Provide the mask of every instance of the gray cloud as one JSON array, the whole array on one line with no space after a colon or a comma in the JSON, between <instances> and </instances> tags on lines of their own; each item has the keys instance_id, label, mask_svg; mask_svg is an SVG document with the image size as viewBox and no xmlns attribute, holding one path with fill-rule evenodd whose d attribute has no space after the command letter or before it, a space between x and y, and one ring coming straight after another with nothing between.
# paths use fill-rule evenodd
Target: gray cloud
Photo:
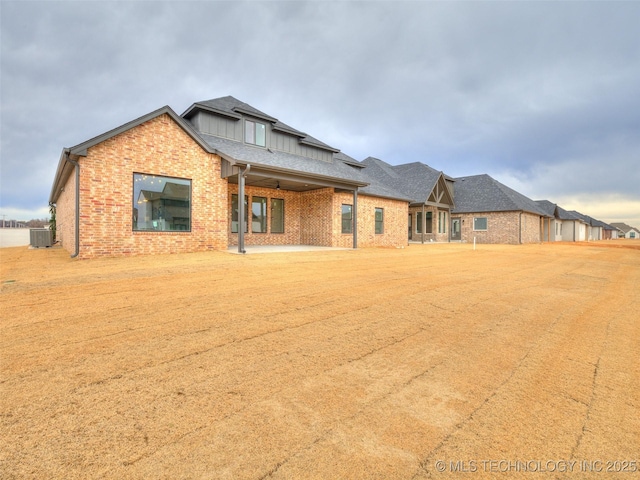
<instances>
[{"instance_id":1,"label":"gray cloud","mask_svg":"<svg viewBox=\"0 0 640 480\"><path fill-rule=\"evenodd\" d=\"M637 139L640 125L640 35L640 3L582 2L485 2L3 2L1 18L2 154L1 209L32 212L45 207L60 151L167 104L180 113L196 101L230 94L360 159L372 154L395 164L419 160L455 176L485 172L514 182L533 198L551 197L557 187L559 196L588 194L610 198L613 192L633 201L638 199L640 143Z\"/></svg>"}]
</instances>

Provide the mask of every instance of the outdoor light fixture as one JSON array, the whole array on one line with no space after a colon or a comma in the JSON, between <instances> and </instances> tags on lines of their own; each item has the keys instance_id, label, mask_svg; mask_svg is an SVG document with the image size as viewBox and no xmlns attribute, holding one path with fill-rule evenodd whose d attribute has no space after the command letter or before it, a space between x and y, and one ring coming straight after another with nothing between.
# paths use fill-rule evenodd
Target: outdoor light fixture
<instances>
[{"instance_id":1,"label":"outdoor light fixture","mask_svg":"<svg viewBox=\"0 0 640 480\"><path fill-rule=\"evenodd\" d=\"M280 190L280 185L278 180L277 183L276 190Z\"/></svg>"}]
</instances>

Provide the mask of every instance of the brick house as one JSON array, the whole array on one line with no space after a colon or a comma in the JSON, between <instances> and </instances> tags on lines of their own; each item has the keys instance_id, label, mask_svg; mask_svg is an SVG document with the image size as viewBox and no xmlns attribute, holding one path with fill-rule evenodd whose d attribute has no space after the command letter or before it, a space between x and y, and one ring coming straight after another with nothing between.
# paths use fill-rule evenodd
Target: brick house
<instances>
[{"instance_id":1,"label":"brick house","mask_svg":"<svg viewBox=\"0 0 640 480\"><path fill-rule=\"evenodd\" d=\"M224 250L234 244L240 252L250 245L285 245L300 244L339 247L378 246L399 247L407 244L406 231L408 200L402 194L371 180L362 173L363 165L338 150L232 97L194 103L181 117L169 107L164 107L80 144L62 151L49 200L57 208L57 239L74 257L85 258L126 255Z\"/></svg>"},{"instance_id":2,"label":"brick house","mask_svg":"<svg viewBox=\"0 0 640 480\"><path fill-rule=\"evenodd\" d=\"M484 174L454 179L454 198L455 206L451 210L452 223L457 222L460 227L460 235L452 236L452 240L459 240L467 242L502 244L519 244L540 242L545 241L545 222L547 227L552 217L543 211L534 201L499 182L488 175Z\"/></svg>"},{"instance_id":3,"label":"brick house","mask_svg":"<svg viewBox=\"0 0 640 480\"><path fill-rule=\"evenodd\" d=\"M410 200L406 227L409 241L418 241L422 243L431 241L444 242L451 240L451 232L457 228L456 224L449 225L452 208L454 204L453 195L453 180L449 177L425 164L418 162L393 166L379 159L373 157L369 157L361 162L366 168L365 172L371 178L401 193Z\"/></svg>"}]
</instances>

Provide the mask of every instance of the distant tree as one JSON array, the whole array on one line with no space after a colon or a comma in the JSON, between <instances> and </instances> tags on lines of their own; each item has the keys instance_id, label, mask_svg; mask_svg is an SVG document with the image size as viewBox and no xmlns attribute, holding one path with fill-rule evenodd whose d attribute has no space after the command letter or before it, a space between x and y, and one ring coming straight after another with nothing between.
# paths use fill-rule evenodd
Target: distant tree
<instances>
[{"instance_id":1,"label":"distant tree","mask_svg":"<svg viewBox=\"0 0 640 480\"><path fill-rule=\"evenodd\" d=\"M49 203L49 209L50 215L49 228L52 232L52 242L54 242L55 244L56 238L56 208L55 204L51 203Z\"/></svg>"},{"instance_id":2,"label":"distant tree","mask_svg":"<svg viewBox=\"0 0 640 480\"><path fill-rule=\"evenodd\" d=\"M33 219L26 222L26 226L30 228L42 228L50 222L46 219Z\"/></svg>"}]
</instances>

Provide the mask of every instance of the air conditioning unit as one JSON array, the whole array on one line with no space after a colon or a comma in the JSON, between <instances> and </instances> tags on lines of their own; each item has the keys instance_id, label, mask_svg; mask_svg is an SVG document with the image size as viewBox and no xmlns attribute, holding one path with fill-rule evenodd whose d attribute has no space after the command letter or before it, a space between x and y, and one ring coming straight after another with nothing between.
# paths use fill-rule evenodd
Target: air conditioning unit
<instances>
[{"instance_id":1,"label":"air conditioning unit","mask_svg":"<svg viewBox=\"0 0 640 480\"><path fill-rule=\"evenodd\" d=\"M52 231L48 229L44 228L39 228L37 229L30 229L30 245L35 248L48 247L52 247Z\"/></svg>"}]
</instances>

